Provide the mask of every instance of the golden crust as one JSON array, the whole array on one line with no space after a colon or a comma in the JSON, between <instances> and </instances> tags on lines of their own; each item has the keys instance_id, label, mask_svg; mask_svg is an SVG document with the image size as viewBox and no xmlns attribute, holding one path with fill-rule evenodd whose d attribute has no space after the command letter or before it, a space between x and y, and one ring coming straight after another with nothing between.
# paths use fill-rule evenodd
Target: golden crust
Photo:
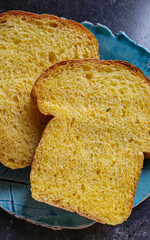
<instances>
[{"instance_id":1,"label":"golden crust","mask_svg":"<svg viewBox=\"0 0 150 240\"><path fill-rule=\"evenodd\" d=\"M55 69L59 68L60 66L69 65L67 66L76 65L80 65L87 62L93 64L95 64L95 67L105 64L106 65L113 65L111 64L117 65L121 65L125 67L125 68L129 68L133 73L143 79L143 81L150 85L150 80L145 76L144 76L142 71L133 65L127 62L123 61L116 60L116 61L111 60L107 61L100 61L96 59L85 59L81 60L71 60L59 62L55 64L49 68L44 72L41 75L36 81L33 88L32 93L32 97L36 102L38 107L38 95L36 91L36 86L38 82L45 74L49 73ZM134 182L134 189L132 195L132 199L131 197L130 204L128 214L122 221L122 222L126 220L130 215L132 211L132 208L136 191L138 183L139 178L142 171L144 155L141 155L140 162L139 170L137 174L137 176ZM39 197L41 198L36 198L38 201L43 202L44 202L53 206L57 207L73 212L75 212L75 208L73 206L72 208L67 206L68 205L65 206L56 201L50 201L47 199L43 197ZM87 213L85 212L80 212L80 210L77 210L76 212L81 215L85 217L89 218L93 220L101 223L105 223L110 224L112 225L112 222L109 223L107 218L107 220L99 218L95 218ZM31 177L32 180L32 173L34 170L36 159L34 155L34 159L32 165L30 178ZM121 223L119 221L117 224L117 222L113 224L114 225ZM147 156L150 156L150 153L147 153ZM35 151L38 151L38 147L37 150Z\"/></svg>"},{"instance_id":2,"label":"golden crust","mask_svg":"<svg viewBox=\"0 0 150 240\"><path fill-rule=\"evenodd\" d=\"M108 223L106 224L115 225L122 223L120 222L112 224L112 222L109 223L107 218L107 220L99 218L94 218L94 217L89 215L88 213L84 212L84 213L78 210L79 211L75 211L73 208L59 204L59 202L53 201L49 201L43 197L39 198L34 198L40 202L43 202L53 206L56 207L72 212L75 212L80 215L84 217L86 217L100 223L104 224ZM123 223L131 214L134 200L134 199L136 192L137 187L139 178L142 172L142 171L144 156L141 156L141 165L139 169L139 171L137 175L137 180L134 184L134 188L131 201L130 206L129 212L125 219L122 220ZM33 162L31 166L30 180L31 178L32 180L32 173L34 170L34 166L36 161L35 157L36 153L35 153ZM31 189L31 194L32 192L32 187ZM44 131L43 132L44 134Z\"/></svg>"},{"instance_id":3,"label":"golden crust","mask_svg":"<svg viewBox=\"0 0 150 240\"><path fill-rule=\"evenodd\" d=\"M134 74L139 76L139 77L143 79L143 81L149 85L150 87L150 82L149 78L142 74L144 73L140 70L140 69L128 62L120 60L106 60L92 59L88 58L90 59L71 60L69 60L58 62L47 69L41 74L35 82L33 86L33 88L31 94L31 98L33 102L37 104L37 108L38 106L38 96L36 90L36 86L38 81L43 78L43 76L53 70L65 65L71 66L74 65L80 65L87 62L88 63L95 64L95 68L97 64L97 66L106 65L121 65L125 67L125 68L129 68ZM150 154L147 153L146 156L150 157ZM46 115L46 113L42 112L42 114Z\"/></svg>"},{"instance_id":4,"label":"golden crust","mask_svg":"<svg viewBox=\"0 0 150 240\"><path fill-rule=\"evenodd\" d=\"M52 206L66 210L66 211L75 212L80 215L87 218L100 223L105 224L106 224L106 220L105 219L101 219L95 218L94 217L89 215L88 213L84 212L84 213L79 211L75 211L73 208L69 207L66 205L67 206L61 205L59 204L54 201L48 201L43 198L36 198L36 200L38 200L40 202L46 203ZM118 223L113 224L108 222L108 221L107 219L107 224L114 225L120 224L120 222ZM130 210L129 216L131 214L132 208L132 204ZM127 215L127 218L125 220L129 217ZM124 221L123 219L122 223Z\"/></svg>"},{"instance_id":5,"label":"golden crust","mask_svg":"<svg viewBox=\"0 0 150 240\"><path fill-rule=\"evenodd\" d=\"M8 19L12 19L21 18L24 20L28 19L27 18L43 20L42 19L56 20L62 24L63 25L65 25L71 28L76 28L77 31L81 33L81 36L87 36L93 44L94 51L98 53L98 42L92 33L86 28L82 25L78 23L71 20L63 19L53 15L43 14L41 15L29 12L19 11L9 11L0 14L0 23L4 23ZM0 156L0 163L1 161L4 165L15 169L14 165L7 162L7 160L1 153ZM16 165L19 167L17 168L22 168L26 166L31 165L31 163L25 164L21 162L17 162L15 159ZM34 100L36 99L34 98L33 98Z\"/></svg>"},{"instance_id":6,"label":"golden crust","mask_svg":"<svg viewBox=\"0 0 150 240\"><path fill-rule=\"evenodd\" d=\"M0 14L0 21L4 20L10 17L25 17L39 19L39 20L41 19L48 18L46 19L56 20L62 24L65 25L73 27L79 30L84 34L85 33L87 34L89 39L92 40L94 45L96 45L96 49L98 54L98 46L99 48L98 42L94 35L85 27L79 23L72 20L64 19L58 17L53 15L45 14L41 14L41 15L29 12L19 11L13 10L15 11L11 11L5 12Z\"/></svg>"}]
</instances>

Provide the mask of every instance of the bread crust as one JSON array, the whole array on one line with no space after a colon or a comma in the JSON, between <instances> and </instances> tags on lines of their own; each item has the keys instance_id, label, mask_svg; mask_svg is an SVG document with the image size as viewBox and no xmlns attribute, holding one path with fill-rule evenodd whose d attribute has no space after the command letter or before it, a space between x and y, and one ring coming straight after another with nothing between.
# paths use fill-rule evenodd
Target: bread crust
<instances>
[{"instance_id":1,"label":"bread crust","mask_svg":"<svg viewBox=\"0 0 150 240\"><path fill-rule=\"evenodd\" d=\"M142 71L133 65L127 62L119 60L112 60L104 61L106 60L101 61L96 59L84 59L82 60L70 60L59 62L55 64L49 68L44 72L41 75L36 81L33 87L33 89L31 95L38 107L38 95L36 90L36 86L43 76L53 70L65 65L71 66L72 65L80 65L84 63L88 63L95 64L95 68L96 67L106 64L104 65L113 65L111 64L117 65L121 65L125 67L123 68L129 68L134 74L139 76L146 83L150 86L150 80L145 76L144 76ZM141 174L143 165L144 155L145 154L142 154L139 161L140 163L139 170L137 174L137 179L135 179L134 184L134 189L132 194L132 198L130 200L130 204L128 214L122 221L122 222L126 220L130 215L132 211L132 208L137 187L139 178ZM52 201L50 201L43 197L36 198L39 202L44 202L53 206L57 207L73 212L75 212L74 208L62 205L58 202ZM112 223L108 221L108 219L95 218L95 217L89 215L88 213L84 212L84 213L79 210L78 209L77 213L83 216L91 219L98 222L103 223L111 224L112 226ZM36 152L38 151L38 147L35 153L34 158L34 159L32 164L30 176L32 180L32 171L34 171L34 168L36 160L35 155L36 157ZM117 222L113 225L120 224L120 222ZM150 156L150 153L147 153L147 156Z\"/></svg>"},{"instance_id":2,"label":"bread crust","mask_svg":"<svg viewBox=\"0 0 150 240\"><path fill-rule=\"evenodd\" d=\"M13 10L15 11L11 11L5 12L0 14L0 21L5 20L12 17L16 18L17 17L24 17L38 19L40 20L45 19L56 20L62 24L64 25L71 26L73 28L75 28L81 31L81 33L85 33L87 34L89 39L92 40L94 45L96 45L97 54L98 52L99 45L97 40L93 34L85 27L81 24L72 20L65 19L57 17L57 16L46 14L38 14L29 12L19 11Z\"/></svg>"},{"instance_id":3,"label":"bread crust","mask_svg":"<svg viewBox=\"0 0 150 240\"><path fill-rule=\"evenodd\" d=\"M144 75L143 76L143 72L140 69L128 62L120 60L102 60L90 58L86 59L72 60L69 60L58 62L53 65L44 71L37 79L34 84L30 95L32 100L37 106L39 109L38 100L38 95L36 90L36 86L37 84L41 79L45 75L51 71L58 68L62 66L68 65L69 66L76 65L80 65L84 63L89 63L97 65L96 67L100 66L104 64L105 65L121 65L125 67L123 68L129 68L134 74L139 76L139 77L143 79L143 81L149 85L150 87L150 79ZM150 153L146 153L146 156L150 157ZM47 115L46 113L42 112L42 114Z\"/></svg>"},{"instance_id":4,"label":"bread crust","mask_svg":"<svg viewBox=\"0 0 150 240\"><path fill-rule=\"evenodd\" d=\"M131 200L130 199L130 203L128 215L125 216L127 217L123 219L122 222L116 222L113 224L106 219L97 218L90 215L86 212L84 210L84 213L79 210L75 211L75 210L72 206L72 208L67 205L66 205L59 204L59 202L52 200L54 201L50 201L43 197L38 198L36 197L35 199L32 193L32 186L31 189L31 193L34 199L38 200L37 201L46 203L52 206L60 208L71 212L75 212L80 215L84 217L88 218L100 223L105 224L116 225L121 223L125 221L131 214L132 210L137 187L139 178L142 172L143 165L144 155L141 155L140 161L140 165L139 170L137 174L137 179L134 183L134 187ZM37 147L31 167L30 178L32 182L32 173L34 170L34 169L36 162L36 156L38 151L38 147ZM55 121L57 118L58 117L54 117L51 121ZM48 125L47 125L44 130L42 134L43 135L45 131L46 130Z\"/></svg>"},{"instance_id":5,"label":"bread crust","mask_svg":"<svg viewBox=\"0 0 150 240\"><path fill-rule=\"evenodd\" d=\"M7 11L9 12L0 13L0 23L6 23L4 22L8 20L6 19L11 19L22 18L23 20L30 19L45 20L43 19L51 20L55 20L65 26L68 26L69 28L76 29L80 34L81 32L81 36L82 36L86 35L93 44L93 47L98 57L98 42L94 35L86 28L82 25L81 24L71 20L59 18L59 17L52 15L45 14L41 14L41 15L29 12L19 11L13 10L15 11ZM9 163L7 166L7 159L4 158L6 157L1 154L3 153L0 153L0 162L1 162L6 166L13 168L15 168L12 163L11 167ZM20 168L24 167L24 164L21 163L16 160L15 161L17 165L19 169ZM28 164L25 165L28 166L32 164L30 163ZM35 101L35 98L34 99Z\"/></svg>"}]
</instances>

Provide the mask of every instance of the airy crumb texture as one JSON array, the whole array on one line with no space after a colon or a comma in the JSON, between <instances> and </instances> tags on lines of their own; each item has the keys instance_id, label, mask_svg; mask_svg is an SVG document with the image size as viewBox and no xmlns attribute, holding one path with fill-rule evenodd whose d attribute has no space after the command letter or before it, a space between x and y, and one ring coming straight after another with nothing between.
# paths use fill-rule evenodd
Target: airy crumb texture
<instances>
[{"instance_id":1,"label":"airy crumb texture","mask_svg":"<svg viewBox=\"0 0 150 240\"><path fill-rule=\"evenodd\" d=\"M150 153L150 91L149 80L143 75L141 71L129 63L121 61L103 61L88 59L90 60L68 61L56 64L43 73L36 82L33 89L33 97L36 101L41 112L47 114L52 114L55 116L48 124L43 134L35 154L31 172L31 187L32 195L36 200L75 212L99 222L113 225L121 223L127 219L131 212L135 193L143 163L144 152Z\"/></svg>"},{"instance_id":2,"label":"airy crumb texture","mask_svg":"<svg viewBox=\"0 0 150 240\"><path fill-rule=\"evenodd\" d=\"M54 63L61 60L82 58L97 57L98 53L98 44L93 34L80 24L69 20L61 19L57 17L44 14L45 15L40 15L18 11L12 11L0 14L0 100L0 161L5 165L11 168L21 168L31 164L34 152L40 139L41 134L47 120L45 120L37 110L36 107L31 105L30 98L30 94L33 84L39 75L46 69Z\"/></svg>"}]
</instances>

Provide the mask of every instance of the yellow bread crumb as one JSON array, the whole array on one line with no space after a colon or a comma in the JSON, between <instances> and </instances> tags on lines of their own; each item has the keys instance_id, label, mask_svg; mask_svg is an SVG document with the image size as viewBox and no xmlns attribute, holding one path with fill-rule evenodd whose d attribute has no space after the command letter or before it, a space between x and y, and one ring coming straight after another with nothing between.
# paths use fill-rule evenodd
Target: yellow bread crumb
<instances>
[{"instance_id":1,"label":"yellow bread crumb","mask_svg":"<svg viewBox=\"0 0 150 240\"><path fill-rule=\"evenodd\" d=\"M55 64L41 75L37 80L33 87L32 96L35 100L40 111L45 114L51 114L55 116L48 124L43 133L42 137L35 154L31 172L31 189L33 198L39 201L72 211L102 223L105 223L113 225L121 223L127 219L131 212L135 193L143 163L144 153L150 153L150 91L149 80L143 75L141 71L129 63L121 61L102 61L90 59L88 60L80 60L68 61Z\"/></svg>"},{"instance_id":2,"label":"yellow bread crumb","mask_svg":"<svg viewBox=\"0 0 150 240\"><path fill-rule=\"evenodd\" d=\"M93 34L80 24L70 20L61 19L55 16L47 15L46 14L42 15L17 11L13 11L0 14L0 100L0 161L6 166L12 168L22 168L31 164L34 152L39 141L42 132L48 118L43 119L43 116L37 111L36 107L31 104L30 99L30 93L34 82L41 73L55 62L68 59L72 59L93 57L97 57L98 53L98 43Z\"/></svg>"}]
</instances>

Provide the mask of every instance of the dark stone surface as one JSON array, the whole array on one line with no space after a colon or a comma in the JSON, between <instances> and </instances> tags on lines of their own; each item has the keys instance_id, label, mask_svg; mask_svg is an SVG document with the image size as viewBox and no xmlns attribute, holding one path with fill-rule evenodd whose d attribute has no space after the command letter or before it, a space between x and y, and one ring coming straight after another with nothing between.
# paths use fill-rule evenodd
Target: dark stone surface
<instances>
[{"instance_id":1,"label":"dark stone surface","mask_svg":"<svg viewBox=\"0 0 150 240\"><path fill-rule=\"evenodd\" d=\"M150 197L148 199L135 208L134 208L132 213L129 219L121 225L115 226L104 225L97 223L90 227L85 229L79 230L62 230L58 231L52 230L47 228L34 225L23 220L18 219L10 215L4 211L0 209L0 240L59 240L129 240L150 240Z\"/></svg>"},{"instance_id":2,"label":"dark stone surface","mask_svg":"<svg viewBox=\"0 0 150 240\"><path fill-rule=\"evenodd\" d=\"M38 13L47 13L75 20L79 22L86 20L95 24L99 22L107 26L115 33L121 30L123 30L128 36L142 45L150 49L150 0L79 0L12 0L0 0L0 12L11 10L19 10L30 11ZM88 229L78 230L68 230L56 231L39 226L36 226L32 224L16 218L10 215L1 209L0 210L0 240L41 240L78 240L128 240L126 239L135 240L150 240L150 197L134 209L128 221L120 225L114 227L97 223Z\"/></svg>"}]
</instances>

